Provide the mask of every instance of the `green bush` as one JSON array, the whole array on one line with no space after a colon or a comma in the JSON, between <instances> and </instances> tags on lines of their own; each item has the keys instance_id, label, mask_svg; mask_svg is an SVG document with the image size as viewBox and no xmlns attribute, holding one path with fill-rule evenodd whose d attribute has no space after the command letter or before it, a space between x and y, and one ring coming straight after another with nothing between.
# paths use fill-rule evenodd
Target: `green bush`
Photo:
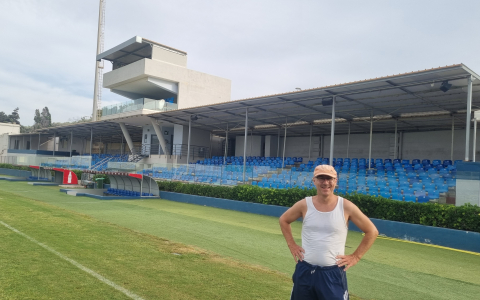
<instances>
[{"instance_id":1,"label":"green bush","mask_svg":"<svg viewBox=\"0 0 480 300\"><path fill-rule=\"evenodd\" d=\"M83 171L79 170L70 170L76 175L78 180L80 181L81 180Z\"/></svg>"},{"instance_id":2,"label":"green bush","mask_svg":"<svg viewBox=\"0 0 480 300\"><path fill-rule=\"evenodd\" d=\"M18 166L10 164L0 163L0 168L10 169L21 170L29 171L30 169L29 167L25 166Z\"/></svg>"},{"instance_id":3,"label":"green bush","mask_svg":"<svg viewBox=\"0 0 480 300\"><path fill-rule=\"evenodd\" d=\"M342 195L351 201L359 207L361 211L371 218L373 218L439 227L470 231L480 232L480 207L468 204L458 207L451 205L446 205L430 203L418 203L398 201L377 197L360 194ZM225 186L216 186L164 181L158 181L159 190L165 191L195 195L257 203L290 207L299 200L316 194L316 189L311 189L307 190L298 188L282 189L271 189L248 185L243 185L231 187Z\"/></svg>"},{"instance_id":4,"label":"green bush","mask_svg":"<svg viewBox=\"0 0 480 300\"><path fill-rule=\"evenodd\" d=\"M110 184L110 181L108 175L104 174L97 174L93 176L93 181L94 181L99 178L103 178L104 180L103 179L103 184ZM71 170L74 171L76 170ZM81 178L80 176L79 179Z\"/></svg>"}]
</instances>

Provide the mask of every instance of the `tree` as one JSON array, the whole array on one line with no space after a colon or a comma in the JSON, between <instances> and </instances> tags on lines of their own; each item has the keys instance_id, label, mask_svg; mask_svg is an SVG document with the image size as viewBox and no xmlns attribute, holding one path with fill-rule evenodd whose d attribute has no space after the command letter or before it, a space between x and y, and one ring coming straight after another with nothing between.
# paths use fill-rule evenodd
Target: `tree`
<instances>
[{"instance_id":1,"label":"tree","mask_svg":"<svg viewBox=\"0 0 480 300\"><path fill-rule=\"evenodd\" d=\"M0 113L0 123L5 123L9 122L8 115L6 115L2 110Z\"/></svg>"},{"instance_id":2,"label":"tree","mask_svg":"<svg viewBox=\"0 0 480 300\"><path fill-rule=\"evenodd\" d=\"M51 115L49 111L48 107L43 107L41 114L39 109L35 109L34 123L33 127L36 129L51 127L52 124L51 119Z\"/></svg>"},{"instance_id":3,"label":"tree","mask_svg":"<svg viewBox=\"0 0 480 300\"><path fill-rule=\"evenodd\" d=\"M49 111L48 107L44 107L41 114L42 123L41 121L42 127L42 128L51 127L51 115Z\"/></svg>"},{"instance_id":4,"label":"tree","mask_svg":"<svg viewBox=\"0 0 480 300\"><path fill-rule=\"evenodd\" d=\"M17 108L14 109L12 113L8 116L10 122L16 124L20 124L20 120L19 122L20 117L18 112L19 110L18 106Z\"/></svg>"},{"instance_id":5,"label":"tree","mask_svg":"<svg viewBox=\"0 0 480 300\"><path fill-rule=\"evenodd\" d=\"M5 112L1 111L0 114L0 122L5 123L9 123L20 124L19 120L20 118L18 111L19 111L19 108L17 106L10 115L6 115Z\"/></svg>"}]
</instances>

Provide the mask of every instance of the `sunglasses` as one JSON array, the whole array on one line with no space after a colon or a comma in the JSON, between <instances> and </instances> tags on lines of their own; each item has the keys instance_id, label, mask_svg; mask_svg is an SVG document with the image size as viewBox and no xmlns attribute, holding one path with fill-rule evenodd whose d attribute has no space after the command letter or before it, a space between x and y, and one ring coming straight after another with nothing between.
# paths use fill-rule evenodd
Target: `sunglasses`
<instances>
[{"instance_id":1,"label":"sunglasses","mask_svg":"<svg viewBox=\"0 0 480 300\"><path fill-rule=\"evenodd\" d=\"M323 176L322 175L315 177L317 180L322 181L330 181L330 182L334 180L335 178L328 176Z\"/></svg>"}]
</instances>

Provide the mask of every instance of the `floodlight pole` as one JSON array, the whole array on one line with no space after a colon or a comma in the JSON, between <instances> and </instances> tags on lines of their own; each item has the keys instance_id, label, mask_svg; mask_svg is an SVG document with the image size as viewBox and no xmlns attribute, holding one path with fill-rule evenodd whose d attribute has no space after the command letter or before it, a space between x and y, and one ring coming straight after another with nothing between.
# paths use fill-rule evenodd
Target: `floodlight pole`
<instances>
[{"instance_id":1,"label":"floodlight pole","mask_svg":"<svg viewBox=\"0 0 480 300\"><path fill-rule=\"evenodd\" d=\"M466 125L466 133L465 152L465 161L469 161L470 134L471 122L471 116L472 96L472 76L471 74L468 78L468 85L467 100L467 104Z\"/></svg>"},{"instance_id":2,"label":"floodlight pole","mask_svg":"<svg viewBox=\"0 0 480 300\"><path fill-rule=\"evenodd\" d=\"M286 118L285 128L284 139L283 151L282 160L282 169L284 168L285 164L285 151L286 145L287 129L287 116Z\"/></svg>"},{"instance_id":3,"label":"floodlight pole","mask_svg":"<svg viewBox=\"0 0 480 300\"><path fill-rule=\"evenodd\" d=\"M368 169L371 169L371 157L372 143L373 125L373 111L371 112L370 121L370 135L369 150Z\"/></svg>"},{"instance_id":4,"label":"floodlight pole","mask_svg":"<svg viewBox=\"0 0 480 300\"><path fill-rule=\"evenodd\" d=\"M244 144L244 149L243 166L243 181L245 184L245 180L246 162L246 149L247 145L248 127L248 108L246 109L245 118L245 127Z\"/></svg>"},{"instance_id":5,"label":"floodlight pole","mask_svg":"<svg viewBox=\"0 0 480 300\"><path fill-rule=\"evenodd\" d=\"M99 95L101 91L101 87L99 87L99 81L102 76L102 72L103 66L100 61L96 61L95 71L94 94L93 104L92 121L97 121L97 115ZM104 24L105 4L105 0L99 0L99 18L98 23L97 44L97 48L96 55L100 54L103 50L104 32Z\"/></svg>"},{"instance_id":6,"label":"floodlight pole","mask_svg":"<svg viewBox=\"0 0 480 300\"><path fill-rule=\"evenodd\" d=\"M336 98L334 95L332 102L332 112L331 131L330 150L330 165L333 166L333 159L334 143L335 125L335 106Z\"/></svg>"},{"instance_id":7,"label":"floodlight pole","mask_svg":"<svg viewBox=\"0 0 480 300\"><path fill-rule=\"evenodd\" d=\"M454 116L452 113L452 132L451 137L452 135L451 144L451 159L453 162L453 158L454 144Z\"/></svg>"},{"instance_id":8,"label":"floodlight pole","mask_svg":"<svg viewBox=\"0 0 480 300\"><path fill-rule=\"evenodd\" d=\"M474 124L473 141L473 146L472 161L475 162L476 154L476 140L477 124L477 120L478 119L474 118Z\"/></svg>"}]
</instances>

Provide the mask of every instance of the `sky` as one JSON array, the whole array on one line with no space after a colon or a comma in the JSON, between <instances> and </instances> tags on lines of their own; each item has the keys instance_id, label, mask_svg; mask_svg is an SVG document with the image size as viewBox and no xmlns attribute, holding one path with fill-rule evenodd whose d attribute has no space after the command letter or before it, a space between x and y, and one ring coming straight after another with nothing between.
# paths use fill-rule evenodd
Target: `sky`
<instances>
[{"instance_id":1,"label":"sky","mask_svg":"<svg viewBox=\"0 0 480 300\"><path fill-rule=\"evenodd\" d=\"M183 0L135 0L107 0L105 19L105 51L135 36L139 36L188 52L188 68L229 79L232 83L232 100L318 87L454 64L463 63L478 74L480 67L478 30L480 26L480 0L445 1L441 0L364 1L352 0L337 1L309 0L211 0L207 1ZM33 125L34 110L49 107L53 122L67 122L92 114L99 0L0 0L0 110L9 114L18 106L21 125ZM102 93L102 106L129 101L103 88ZM111 64L106 61L104 73L111 70Z\"/></svg>"}]
</instances>

